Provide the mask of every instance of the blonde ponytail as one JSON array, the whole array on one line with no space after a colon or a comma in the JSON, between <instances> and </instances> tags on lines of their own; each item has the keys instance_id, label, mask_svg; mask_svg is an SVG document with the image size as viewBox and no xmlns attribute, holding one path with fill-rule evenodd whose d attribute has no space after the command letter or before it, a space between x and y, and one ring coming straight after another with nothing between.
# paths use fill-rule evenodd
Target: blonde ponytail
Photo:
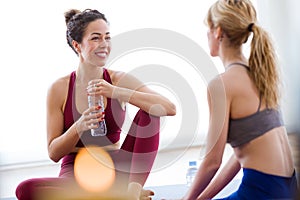
<instances>
[{"instance_id":1,"label":"blonde ponytail","mask_svg":"<svg viewBox=\"0 0 300 200\"><path fill-rule=\"evenodd\" d=\"M251 44L251 50L249 59L250 75L259 91L263 101L265 102L268 107L275 108L278 106L279 102L279 76L277 68L277 60L275 51L270 37L267 32L260 27L255 24L251 27L251 31L253 32L253 36Z\"/></svg>"}]
</instances>

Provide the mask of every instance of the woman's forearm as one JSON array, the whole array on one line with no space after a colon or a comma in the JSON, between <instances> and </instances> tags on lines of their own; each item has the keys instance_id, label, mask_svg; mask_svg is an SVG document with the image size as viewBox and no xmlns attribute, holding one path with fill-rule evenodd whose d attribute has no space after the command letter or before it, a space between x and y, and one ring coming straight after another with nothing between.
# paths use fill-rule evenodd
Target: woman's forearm
<instances>
[{"instance_id":1,"label":"woman's forearm","mask_svg":"<svg viewBox=\"0 0 300 200\"><path fill-rule=\"evenodd\" d=\"M148 113L154 116L172 116L176 114L176 106L166 98L158 94L152 93L148 93L132 90L125 88L118 88L117 93L117 97L122 101L127 102L138 107Z\"/></svg>"},{"instance_id":2,"label":"woman's forearm","mask_svg":"<svg viewBox=\"0 0 300 200\"><path fill-rule=\"evenodd\" d=\"M48 146L48 152L50 159L54 161L54 162L58 162L61 158L74 150L76 145L79 140L79 136L76 127L76 123L74 123L65 133L58 137L57 137L50 142Z\"/></svg>"},{"instance_id":3,"label":"woman's forearm","mask_svg":"<svg viewBox=\"0 0 300 200\"><path fill-rule=\"evenodd\" d=\"M204 160L199 168L194 181L188 192L184 198L184 200L192 200L197 199L198 195L205 189L218 170L219 169L219 165L217 163L216 165L210 164Z\"/></svg>"},{"instance_id":4,"label":"woman's forearm","mask_svg":"<svg viewBox=\"0 0 300 200\"><path fill-rule=\"evenodd\" d=\"M239 162L236 160L234 155L233 154L226 164L218 174L210 183L206 188L201 194L198 199L199 200L211 199L212 198L218 194L236 175L239 171L241 167L240 166Z\"/></svg>"}]
</instances>

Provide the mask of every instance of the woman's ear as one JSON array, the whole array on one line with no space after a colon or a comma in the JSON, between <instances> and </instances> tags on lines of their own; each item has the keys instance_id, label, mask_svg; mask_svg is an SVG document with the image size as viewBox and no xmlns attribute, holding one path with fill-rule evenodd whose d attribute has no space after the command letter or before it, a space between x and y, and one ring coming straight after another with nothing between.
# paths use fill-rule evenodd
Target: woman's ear
<instances>
[{"instance_id":1,"label":"woman's ear","mask_svg":"<svg viewBox=\"0 0 300 200\"><path fill-rule=\"evenodd\" d=\"M220 26L218 26L215 30L215 38L221 41L222 41L223 35L222 30Z\"/></svg>"},{"instance_id":2,"label":"woman's ear","mask_svg":"<svg viewBox=\"0 0 300 200\"><path fill-rule=\"evenodd\" d=\"M74 48L78 54L81 52L80 45L77 41L74 40L73 39L72 44Z\"/></svg>"}]
</instances>

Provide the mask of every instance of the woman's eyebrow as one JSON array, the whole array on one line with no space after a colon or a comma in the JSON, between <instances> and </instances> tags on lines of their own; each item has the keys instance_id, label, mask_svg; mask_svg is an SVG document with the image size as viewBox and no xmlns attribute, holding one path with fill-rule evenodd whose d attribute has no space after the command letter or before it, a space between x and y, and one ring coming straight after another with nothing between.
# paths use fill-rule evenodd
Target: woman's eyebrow
<instances>
[{"instance_id":1,"label":"woman's eyebrow","mask_svg":"<svg viewBox=\"0 0 300 200\"><path fill-rule=\"evenodd\" d=\"M102 36L101 35L103 34L96 32L95 32L90 35L93 35L94 34ZM111 33L109 32L104 33L107 35L108 35Z\"/></svg>"}]
</instances>

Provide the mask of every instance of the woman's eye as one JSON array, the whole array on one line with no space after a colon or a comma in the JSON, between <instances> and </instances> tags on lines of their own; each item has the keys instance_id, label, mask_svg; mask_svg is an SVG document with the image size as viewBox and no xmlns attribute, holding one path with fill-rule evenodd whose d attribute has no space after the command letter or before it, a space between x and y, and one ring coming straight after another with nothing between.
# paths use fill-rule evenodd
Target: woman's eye
<instances>
[{"instance_id":1,"label":"woman's eye","mask_svg":"<svg viewBox=\"0 0 300 200\"><path fill-rule=\"evenodd\" d=\"M108 41L112 40L111 39L111 37L106 37L105 39Z\"/></svg>"},{"instance_id":2,"label":"woman's eye","mask_svg":"<svg viewBox=\"0 0 300 200\"><path fill-rule=\"evenodd\" d=\"M99 40L99 37L94 37L90 40L95 40L93 41L98 40Z\"/></svg>"}]
</instances>

